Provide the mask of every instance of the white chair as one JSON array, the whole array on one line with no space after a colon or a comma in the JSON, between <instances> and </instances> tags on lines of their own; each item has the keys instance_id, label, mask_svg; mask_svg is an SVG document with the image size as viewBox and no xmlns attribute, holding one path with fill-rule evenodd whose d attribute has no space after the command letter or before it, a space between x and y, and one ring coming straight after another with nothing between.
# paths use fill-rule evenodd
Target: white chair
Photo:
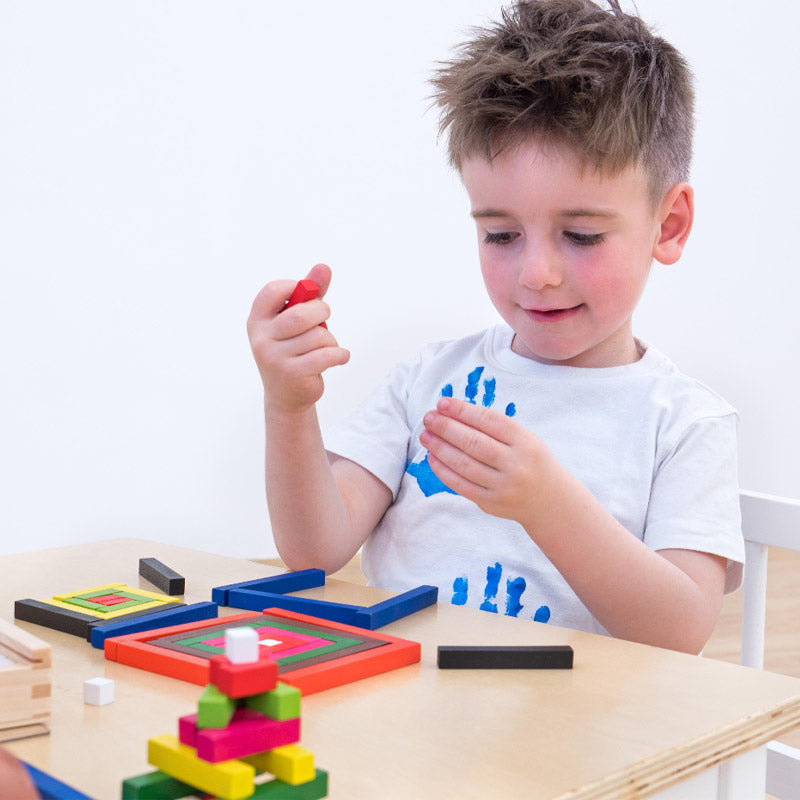
<instances>
[{"instance_id":1,"label":"white chair","mask_svg":"<svg viewBox=\"0 0 800 800\"><path fill-rule=\"evenodd\" d=\"M743 587L743 615L741 653L741 665L763 669L764 657L768 546L775 546L800 552L800 501L743 490L740 494L742 526L745 541L746 559ZM800 800L800 750L775 742L770 742L767 749L767 777L766 792L784 800Z\"/></svg>"}]
</instances>

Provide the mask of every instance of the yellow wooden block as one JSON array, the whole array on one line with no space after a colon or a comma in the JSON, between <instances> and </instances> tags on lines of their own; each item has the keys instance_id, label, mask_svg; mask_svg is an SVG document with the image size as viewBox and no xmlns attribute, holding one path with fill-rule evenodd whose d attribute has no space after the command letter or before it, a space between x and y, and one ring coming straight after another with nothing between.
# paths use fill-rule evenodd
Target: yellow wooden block
<instances>
[{"instance_id":1,"label":"yellow wooden block","mask_svg":"<svg viewBox=\"0 0 800 800\"><path fill-rule=\"evenodd\" d=\"M260 771L268 772L280 780L293 785L301 784L313 780L316 774L313 753L295 744L291 744L272 749L272 750L246 757L242 759Z\"/></svg>"},{"instance_id":2,"label":"yellow wooden block","mask_svg":"<svg viewBox=\"0 0 800 800\"><path fill-rule=\"evenodd\" d=\"M238 760L233 760L211 763L199 758L196 754L195 748L182 744L175 735L164 734L148 739L148 762L163 772L200 790L226 800L243 800L255 792L255 767Z\"/></svg>"},{"instance_id":3,"label":"yellow wooden block","mask_svg":"<svg viewBox=\"0 0 800 800\"><path fill-rule=\"evenodd\" d=\"M170 598L165 596L160 600L154 600L116 611L102 612L98 612L91 609L57 600L49 600L39 601L56 607L87 615L93 617L107 620L130 613L153 609L166 608L166 603L171 603L180 602L179 598Z\"/></svg>"},{"instance_id":4,"label":"yellow wooden block","mask_svg":"<svg viewBox=\"0 0 800 800\"><path fill-rule=\"evenodd\" d=\"M121 583L112 583L94 587L90 587L72 592L59 594L53 596L53 600L63 600L70 597L91 592L96 592L98 593L102 591L110 592L110 590L116 589L123 590L127 588L125 584Z\"/></svg>"}]
</instances>

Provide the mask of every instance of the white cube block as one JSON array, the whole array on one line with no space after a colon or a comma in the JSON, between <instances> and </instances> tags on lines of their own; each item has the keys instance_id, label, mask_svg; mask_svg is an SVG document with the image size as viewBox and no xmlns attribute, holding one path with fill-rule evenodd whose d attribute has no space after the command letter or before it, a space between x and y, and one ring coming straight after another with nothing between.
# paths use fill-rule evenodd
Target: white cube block
<instances>
[{"instance_id":1,"label":"white cube block","mask_svg":"<svg viewBox=\"0 0 800 800\"><path fill-rule=\"evenodd\" d=\"M114 698L114 681L106 678L94 678L84 681L84 702L88 704L97 705L104 705L113 702Z\"/></svg>"},{"instance_id":2,"label":"white cube block","mask_svg":"<svg viewBox=\"0 0 800 800\"><path fill-rule=\"evenodd\" d=\"M259 640L257 632L253 628L247 627L225 629L225 654L230 663L250 663L258 661L259 655Z\"/></svg>"}]
</instances>

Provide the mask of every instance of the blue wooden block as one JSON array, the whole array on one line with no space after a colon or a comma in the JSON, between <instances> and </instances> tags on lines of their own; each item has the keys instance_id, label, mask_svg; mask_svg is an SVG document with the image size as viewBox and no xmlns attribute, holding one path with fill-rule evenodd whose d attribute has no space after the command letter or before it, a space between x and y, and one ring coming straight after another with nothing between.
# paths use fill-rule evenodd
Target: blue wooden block
<instances>
[{"instance_id":1,"label":"blue wooden block","mask_svg":"<svg viewBox=\"0 0 800 800\"><path fill-rule=\"evenodd\" d=\"M325 582L325 571L320 569L310 569L292 572L212 588L212 600L222 606L229 606L229 592L233 589L244 589L279 594L288 593L323 586Z\"/></svg>"},{"instance_id":2,"label":"blue wooden block","mask_svg":"<svg viewBox=\"0 0 800 800\"><path fill-rule=\"evenodd\" d=\"M416 612L437 602L438 596L438 587L423 585L371 606L365 607L355 615L355 621L350 624L370 630L375 630L398 619Z\"/></svg>"},{"instance_id":3,"label":"blue wooden block","mask_svg":"<svg viewBox=\"0 0 800 800\"><path fill-rule=\"evenodd\" d=\"M339 623L353 625L356 616L364 607L294 596L242 589L232 589L229 593L228 604L233 607L256 611L262 611L269 608L279 608L296 612Z\"/></svg>"},{"instance_id":4,"label":"blue wooden block","mask_svg":"<svg viewBox=\"0 0 800 800\"><path fill-rule=\"evenodd\" d=\"M22 763L29 773L34 784L37 789L42 800L93 800L86 795L72 788L44 772L23 761Z\"/></svg>"},{"instance_id":5,"label":"blue wooden block","mask_svg":"<svg viewBox=\"0 0 800 800\"><path fill-rule=\"evenodd\" d=\"M93 627L91 631L91 643L93 647L103 650L106 638L196 621L214 618L218 617L218 606L215 602L202 602L167 609L131 619L125 619L115 622L111 622Z\"/></svg>"}]
</instances>

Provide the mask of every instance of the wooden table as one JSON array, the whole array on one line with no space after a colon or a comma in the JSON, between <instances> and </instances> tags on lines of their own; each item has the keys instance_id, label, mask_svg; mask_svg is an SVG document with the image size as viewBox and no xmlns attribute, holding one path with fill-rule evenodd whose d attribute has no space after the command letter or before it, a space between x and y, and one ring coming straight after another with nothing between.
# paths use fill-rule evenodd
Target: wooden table
<instances>
[{"instance_id":1,"label":"wooden table","mask_svg":"<svg viewBox=\"0 0 800 800\"><path fill-rule=\"evenodd\" d=\"M729 664L440 603L386 627L384 632L422 642L422 663L305 698L301 745L314 752L318 766L330 772L330 798L541 798L700 797L752 797L748 779L758 786L765 742L800 725L800 679L751 670ZM54 692L50 735L8 743L15 754L99 800L119 798L122 779L150 770L145 757L148 736L177 732L177 717L194 711L201 688L105 660L102 652L76 637L23 622L19 626L50 642L53 648ZM56 594L116 581L151 589L138 575L138 558L155 556L186 577L186 602L210 600L211 587L279 572L262 564L136 539L120 539L0 557L0 617L13 620L13 600L25 597L47 599ZM440 671L435 664L437 644L569 644L575 649L574 669L566 671ZM310 597L368 605L390 595L384 592L329 579L325 587L302 593ZM83 680L103 675L116 681L116 700L108 706L95 707L83 704ZM736 783L740 793L724 795L724 786Z\"/></svg>"}]
</instances>

